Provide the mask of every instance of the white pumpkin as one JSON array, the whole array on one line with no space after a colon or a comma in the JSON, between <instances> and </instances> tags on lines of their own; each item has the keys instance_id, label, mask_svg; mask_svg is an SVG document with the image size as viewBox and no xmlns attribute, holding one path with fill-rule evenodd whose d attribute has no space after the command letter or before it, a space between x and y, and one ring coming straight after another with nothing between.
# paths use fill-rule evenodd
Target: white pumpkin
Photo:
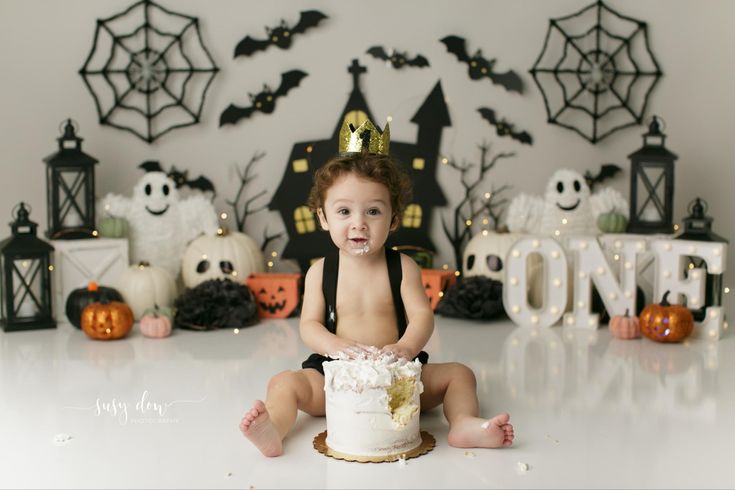
<instances>
[{"instance_id":1,"label":"white pumpkin","mask_svg":"<svg viewBox=\"0 0 735 490\"><path fill-rule=\"evenodd\" d=\"M207 280L219 278L224 278L243 281L252 273L265 272L265 261L262 253L256 242L246 234L239 232L232 232L221 227L217 235L203 235L192 241L188 246L184 254L182 262L182 276L185 286L191 288Z\"/></svg>"},{"instance_id":2,"label":"white pumpkin","mask_svg":"<svg viewBox=\"0 0 735 490\"><path fill-rule=\"evenodd\" d=\"M177 295L177 288L174 280L166 269L151 265L145 262L141 262L131 266L123 271L117 282L117 288L126 302L132 309L135 319L139 320L147 308L160 307L171 307Z\"/></svg>"},{"instance_id":3,"label":"white pumpkin","mask_svg":"<svg viewBox=\"0 0 735 490\"><path fill-rule=\"evenodd\" d=\"M512 245L524 235L517 233L500 233L488 230L487 234L481 233L475 235L466 245L463 256L463 274L465 277L478 276L485 276L502 282L504 275L504 268L507 255Z\"/></svg>"}]
</instances>

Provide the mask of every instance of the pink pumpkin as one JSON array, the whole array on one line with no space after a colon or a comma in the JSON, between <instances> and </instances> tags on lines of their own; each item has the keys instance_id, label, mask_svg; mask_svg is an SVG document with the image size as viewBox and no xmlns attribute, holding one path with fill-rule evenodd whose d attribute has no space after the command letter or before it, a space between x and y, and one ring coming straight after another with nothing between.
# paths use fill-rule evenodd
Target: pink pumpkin
<instances>
[{"instance_id":1,"label":"pink pumpkin","mask_svg":"<svg viewBox=\"0 0 735 490\"><path fill-rule=\"evenodd\" d=\"M617 315L612 317L609 323L609 328L612 335L616 338L626 340L639 338L641 335L641 329L639 324L639 320L637 317L628 315L628 311L627 309L624 316Z\"/></svg>"},{"instance_id":2,"label":"pink pumpkin","mask_svg":"<svg viewBox=\"0 0 735 490\"><path fill-rule=\"evenodd\" d=\"M152 338L163 338L171 335L172 329L171 311L170 308L160 308L156 306L145 311L140 321L140 328L143 335Z\"/></svg>"}]
</instances>

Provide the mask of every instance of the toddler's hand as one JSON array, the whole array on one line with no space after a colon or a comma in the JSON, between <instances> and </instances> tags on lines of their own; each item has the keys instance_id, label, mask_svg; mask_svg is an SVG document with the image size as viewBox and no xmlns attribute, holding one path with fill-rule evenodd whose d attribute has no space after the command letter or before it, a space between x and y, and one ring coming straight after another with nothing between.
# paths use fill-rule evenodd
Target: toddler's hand
<instances>
[{"instance_id":1,"label":"toddler's hand","mask_svg":"<svg viewBox=\"0 0 735 490\"><path fill-rule=\"evenodd\" d=\"M403 358L407 360L412 360L415 356L411 350L399 344L391 344L383 347L382 352L392 353L397 358Z\"/></svg>"},{"instance_id":2,"label":"toddler's hand","mask_svg":"<svg viewBox=\"0 0 735 490\"><path fill-rule=\"evenodd\" d=\"M346 339L337 338L335 343L331 348L329 352L325 355L333 359L354 359L360 357L364 357L368 354L370 347L366 345Z\"/></svg>"}]
</instances>

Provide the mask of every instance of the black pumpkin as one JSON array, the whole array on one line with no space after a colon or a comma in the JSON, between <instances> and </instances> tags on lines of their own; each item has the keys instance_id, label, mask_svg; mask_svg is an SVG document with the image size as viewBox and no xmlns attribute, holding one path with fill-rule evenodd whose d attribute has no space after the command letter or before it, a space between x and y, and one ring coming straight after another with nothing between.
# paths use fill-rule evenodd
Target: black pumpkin
<instances>
[{"instance_id":1,"label":"black pumpkin","mask_svg":"<svg viewBox=\"0 0 735 490\"><path fill-rule=\"evenodd\" d=\"M85 288L74 289L69 295L66 302L66 315L69 321L76 327L81 329L81 320L82 312L87 305L93 303L100 302L103 298L107 301L116 301L123 302L123 298L119 292L112 288L98 285L93 281Z\"/></svg>"}]
</instances>

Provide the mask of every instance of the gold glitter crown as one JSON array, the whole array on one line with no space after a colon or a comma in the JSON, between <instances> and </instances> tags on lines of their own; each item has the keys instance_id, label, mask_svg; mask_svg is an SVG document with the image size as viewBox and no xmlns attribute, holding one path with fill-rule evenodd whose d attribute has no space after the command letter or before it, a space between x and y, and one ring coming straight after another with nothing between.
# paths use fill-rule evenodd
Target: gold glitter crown
<instances>
[{"instance_id":1,"label":"gold glitter crown","mask_svg":"<svg viewBox=\"0 0 735 490\"><path fill-rule=\"evenodd\" d=\"M389 155L390 135L389 124L387 123L382 134L375 125L367 118L357 129L352 124L345 121L340 131L339 140L339 154L360 153L371 153L385 155Z\"/></svg>"}]
</instances>

